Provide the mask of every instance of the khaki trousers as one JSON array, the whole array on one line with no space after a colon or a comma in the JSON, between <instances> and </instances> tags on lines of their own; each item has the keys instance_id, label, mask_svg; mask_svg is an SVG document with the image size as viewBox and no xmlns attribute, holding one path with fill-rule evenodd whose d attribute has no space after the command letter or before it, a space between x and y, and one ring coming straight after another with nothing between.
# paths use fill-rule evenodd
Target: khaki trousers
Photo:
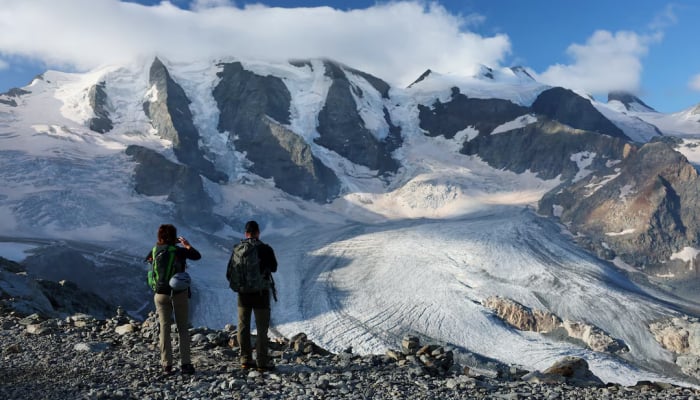
<instances>
[{"instance_id":1,"label":"khaki trousers","mask_svg":"<svg viewBox=\"0 0 700 400\"><path fill-rule=\"evenodd\" d=\"M270 322L270 308L255 308L238 306L238 339L240 346L240 362L248 364L252 362L252 352L250 328L251 326L251 313L254 313L255 320L257 328L256 353L256 362L258 367L264 367L268 365L268 339L267 335Z\"/></svg>"},{"instance_id":2,"label":"khaki trousers","mask_svg":"<svg viewBox=\"0 0 700 400\"><path fill-rule=\"evenodd\" d=\"M161 294L155 294L154 299L159 319L160 328L159 343L161 364L164 366L173 366L173 360L171 334L172 315L174 310L176 324L179 337L179 349L181 365L187 364L191 364L190 341L188 329L189 317L189 302L188 291L185 290L172 296Z\"/></svg>"}]
</instances>

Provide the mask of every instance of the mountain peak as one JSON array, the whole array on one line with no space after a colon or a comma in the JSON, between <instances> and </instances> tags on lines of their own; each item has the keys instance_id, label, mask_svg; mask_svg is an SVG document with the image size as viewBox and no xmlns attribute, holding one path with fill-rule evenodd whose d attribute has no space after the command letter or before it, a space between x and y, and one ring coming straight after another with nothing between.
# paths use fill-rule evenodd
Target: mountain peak
<instances>
[{"instance_id":1,"label":"mountain peak","mask_svg":"<svg viewBox=\"0 0 700 400\"><path fill-rule=\"evenodd\" d=\"M646 112L656 112L656 110L646 104L640 99L634 95L628 92L622 91L613 91L608 94L608 104L612 101L617 101L623 104L625 108L629 111Z\"/></svg>"},{"instance_id":2,"label":"mountain peak","mask_svg":"<svg viewBox=\"0 0 700 400\"><path fill-rule=\"evenodd\" d=\"M494 78L494 72L493 68L491 68L485 65L480 65L478 71L475 75L475 77L480 78L484 78L493 80Z\"/></svg>"},{"instance_id":3,"label":"mountain peak","mask_svg":"<svg viewBox=\"0 0 700 400\"><path fill-rule=\"evenodd\" d=\"M535 78L531 75L530 74L525 67L521 66L515 66L510 68L511 71L517 76L523 78L527 78L535 82Z\"/></svg>"},{"instance_id":4,"label":"mountain peak","mask_svg":"<svg viewBox=\"0 0 700 400\"><path fill-rule=\"evenodd\" d=\"M408 85L408 88L412 88L411 87L427 78L431 73L432 75L432 70L430 69L428 69L420 75L415 81Z\"/></svg>"}]
</instances>

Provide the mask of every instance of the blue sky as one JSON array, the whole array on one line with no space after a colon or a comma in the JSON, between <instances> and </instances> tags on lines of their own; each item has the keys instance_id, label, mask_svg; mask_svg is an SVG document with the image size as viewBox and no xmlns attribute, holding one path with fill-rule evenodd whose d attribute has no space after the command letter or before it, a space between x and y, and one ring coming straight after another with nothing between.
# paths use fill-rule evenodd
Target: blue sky
<instances>
[{"instance_id":1,"label":"blue sky","mask_svg":"<svg viewBox=\"0 0 700 400\"><path fill-rule=\"evenodd\" d=\"M85 71L103 64L123 62L147 54L158 54L170 60L193 58L232 56L243 58L280 58L329 57L373 74L396 85L406 85L427 68L443 73L470 74L479 63L493 67L526 66L542 82L585 91L603 100L609 90L627 90L640 96L648 104L662 112L674 112L700 103L700 53L696 45L700 32L700 2L689 0L668 2L653 0L589 0L582 2L555 0L520 0L366 1L277 0L247 1L213 0L130 1L108 0L0 0L0 92L27 84L33 77L47 69Z\"/></svg>"}]
</instances>

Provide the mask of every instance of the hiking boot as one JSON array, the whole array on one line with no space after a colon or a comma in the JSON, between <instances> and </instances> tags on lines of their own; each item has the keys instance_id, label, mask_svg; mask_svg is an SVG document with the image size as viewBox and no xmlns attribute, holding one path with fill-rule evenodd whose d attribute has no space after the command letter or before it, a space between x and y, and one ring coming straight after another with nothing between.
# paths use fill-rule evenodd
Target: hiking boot
<instances>
[{"instance_id":1,"label":"hiking boot","mask_svg":"<svg viewBox=\"0 0 700 400\"><path fill-rule=\"evenodd\" d=\"M256 368L256 364L255 363L245 362L243 363L241 363L241 369L247 370L248 369L252 369Z\"/></svg>"},{"instance_id":2,"label":"hiking boot","mask_svg":"<svg viewBox=\"0 0 700 400\"><path fill-rule=\"evenodd\" d=\"M165 375L167 376L172 374L173 373L171 365L163 365L163 375Z\"/></svg>"},{"instance_id":3,"label":"hiking boot","mask_svg":"<svg viewBox=\"0 0 700 400\"><path fill-rule=\"evenodd\" d=\"M269 372L275 370L275 365L270 363L265 365L259 366L255 369L260 372Z\"/></svg>"},{"instance_id":4,"label":"hiking boot","mask_svg":"<svg viewBox=\"0 0 700 400\"><path fill-rule=\"evenodd\" d=\"M193 364L183 364L181 367L181 371L184 375L185 374L191 375L195 373L195 369L193 366Z\"/></svg>"}]
</instances>

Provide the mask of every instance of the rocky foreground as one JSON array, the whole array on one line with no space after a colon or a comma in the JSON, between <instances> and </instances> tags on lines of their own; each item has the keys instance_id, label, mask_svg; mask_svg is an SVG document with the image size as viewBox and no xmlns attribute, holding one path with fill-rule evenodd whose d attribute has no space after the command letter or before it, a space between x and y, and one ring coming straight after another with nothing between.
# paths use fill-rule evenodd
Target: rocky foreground
<instances>
[{"instance_id":1,"label":"rocky foreground","mask_svg":"<svg viewBox=\"0 0 700 400\"><path fill-rule=\"evenodd\" d=\"M390 350L384 355L354 355L350 348L339 354L328 353L300 334L290 339L275 340L270 349L277 367L272 373L240 369L235 329L229 326L220 331L201 328L191 328L193 362L197 370L194 375L183 375L178 370L172 375L163 377L158 359L157 342L158 327L154 314L143 322L135 321L120 311L111 319L99 320L85 314L77 314L61 319L45 319L37 315L24 316L0 307L0 349L2 353L0 372L0 399L354 399L521 399L700 399L700 390L661 383L641 382L632 387L605 385L588 371L585 361L580 359L566 359L545 371L526 372L514 367L506 369L482 369L455 364L450 349L435 345L421 345L416 337L406 336L399 350Z\"/></svg>"}]
</instances>

